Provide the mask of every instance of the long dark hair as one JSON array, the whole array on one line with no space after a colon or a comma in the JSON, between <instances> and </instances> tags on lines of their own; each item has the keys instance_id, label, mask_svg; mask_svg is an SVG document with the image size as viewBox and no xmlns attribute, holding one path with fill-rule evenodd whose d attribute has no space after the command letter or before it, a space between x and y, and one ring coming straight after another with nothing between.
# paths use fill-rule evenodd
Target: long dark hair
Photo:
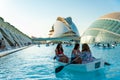
<instances>
[{"instance_id":1,"label":"long dark hair","mask_svg":"<svg viewBox=\"0 0 120 80\"><path fill-rule=\"evenodd\" d=\"M55 48L59 51L63 51L62 52L64 51L61 43L58 43L57 47ZM61 45L61 49L60 47Z\"/></svg>"},{"instance_id":2,"label":"long dark hair","mask_svg":"<svg viewBox=\"0 0 120 80\"><path fill-rule=\"evenodd\" d=\"M87 43L83 43L85 44L82 44L82 53L83 51L87 51L91 52L89 47Z\"/></svg>"},{"instance_id":3,"label":"long dark hair","mask_svg":"<svg viewBox=\"0 0 120 80\"><path fill-rule=\"evenodd\" d=\"M77 43L76 43L74 47L75 50L77 50L80 45Z\"/></svg>"}]
</instances>

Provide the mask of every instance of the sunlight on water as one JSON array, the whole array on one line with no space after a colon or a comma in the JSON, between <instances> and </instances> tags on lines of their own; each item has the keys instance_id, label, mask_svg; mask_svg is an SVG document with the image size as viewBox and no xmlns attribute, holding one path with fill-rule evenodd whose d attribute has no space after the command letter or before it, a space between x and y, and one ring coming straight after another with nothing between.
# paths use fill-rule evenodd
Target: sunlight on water
<instances>
[{"instance_id":1,"label":"sunlight on water","mask_svg":"<svg viewBox=\"0 0 120 80\"><path fill-rule=\"evenodd\" d=\"M94 56L98 58L102 58L106 61L112 64L113 65L107 66L104 68L103 69L91 72L77 72L69 70L64 69L55 75L55 66L56 62L53 59L53 58L55 54L54 50L55 50L56 45L51 45L47 47L44 45L42 45L39 47L36 45L15 53L9 55L4 57L0 58L0 80L120 80L120 62L119 55L120 57L119 50L119 46L115 48L109 49L105 49L93 47L91 44L91 49ZM64 54L65 52L67 56L70 56L71 51L73 47L74 46L67 47L66 48L64 44Z\"/></svg>"}]
</instances>

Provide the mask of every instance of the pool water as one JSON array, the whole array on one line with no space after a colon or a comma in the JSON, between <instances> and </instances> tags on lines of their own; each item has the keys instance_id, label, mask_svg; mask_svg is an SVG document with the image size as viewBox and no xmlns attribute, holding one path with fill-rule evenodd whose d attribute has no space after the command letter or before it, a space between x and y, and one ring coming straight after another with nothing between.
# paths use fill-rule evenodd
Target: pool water
<instances>
[{"instance_id":1,"label":"pool water","mask_svg":"<svg viewBox=\"0 0 120 80\"><path fill-rule=\"evenodd\" d=\"M51 45L46 47L45 45L40 45L40 47L39 48L37 45L33 46L15 53L5 56L1 58L0 59L0 80L120 80L120 46L114 47L116 48L106 49L95 47L94 48L91 44L90 47L90 48L93 54L96 58L103 58L105 61L110 63L112 65L108 66L107 66L103 69L91 72L77 72L69 70L67 70L63 69L63 70L56 74L55 73L55 62L53 59L53 58L55 54L55 49L56 45ZM68 56L72 55L70 54L73 47L74 46L65 47L67 46L63 45L64 49L64 53Z\"/></svg>"}]
</instances>

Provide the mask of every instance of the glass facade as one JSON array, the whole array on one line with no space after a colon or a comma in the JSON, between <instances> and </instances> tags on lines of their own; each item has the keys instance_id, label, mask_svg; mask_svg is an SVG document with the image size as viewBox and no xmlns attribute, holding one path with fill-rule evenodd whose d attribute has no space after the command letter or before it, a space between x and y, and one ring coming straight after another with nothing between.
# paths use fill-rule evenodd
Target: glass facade
<instances>
[{"instance_id":1,"label":"glass facade","mask_svg":"<svg viewBox=\"0 0 120 80\"><path fill-rule=\"evenodd\" d=\"M119 19L109 18L108 16L108 19L105 15L105 18L103 17L97 20L91 24L89 28L85 31L81 37L81 43L107 43L120 42L120 20ZM113 14L109 14L109 16L112 15L113 17ZM120 13L119 14L120 16ZM118 17L118 14L117 15Z\"/></svg>"}]
</instances>

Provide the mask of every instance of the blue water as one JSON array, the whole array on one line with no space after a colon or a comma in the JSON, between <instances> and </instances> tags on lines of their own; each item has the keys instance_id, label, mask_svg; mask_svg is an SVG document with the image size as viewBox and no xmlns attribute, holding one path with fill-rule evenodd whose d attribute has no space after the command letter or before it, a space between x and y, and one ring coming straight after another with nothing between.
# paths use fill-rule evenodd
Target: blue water
<instances>
[{"instance_id":1,"label":"blue water","mask_svg":"<svg viewBox=\"0 0 120 80\"><path fill-rule=\"evenodd\" d=\"M54 64L55 66L55 61L53 60L54 54L54 52L56 45L52 45L47 47L44 45L40 45L40 47L39 48L36 44L35 46L33 46L15 53L5 56L1 58L0 59L0 80L120 80L120 46L114 47L116 48L107 49L99 48L91 46L90 47L93 54L96 58L102 58L111 64L110 66L107 66L103 69L97 71L89 72L79 72L69 71L64 69L60 72L56 74L55 75L54 69L55 71ZM68 57L69 56L70 56L71 51L73 47L74 46L67 47L66 48L64 44L64 51Z\"/></svg>"}]
</instances>

